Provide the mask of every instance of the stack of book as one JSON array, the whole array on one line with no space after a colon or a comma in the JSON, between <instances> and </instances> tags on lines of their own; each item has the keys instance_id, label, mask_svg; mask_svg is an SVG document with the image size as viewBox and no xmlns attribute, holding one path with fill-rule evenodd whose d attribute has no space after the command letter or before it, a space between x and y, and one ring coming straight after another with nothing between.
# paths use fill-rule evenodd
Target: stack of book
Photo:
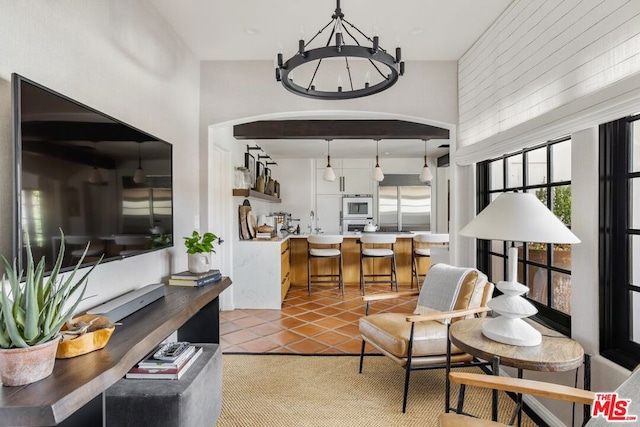
<instances>
[{"instance_id":1,"label":"stack of book","mask_svg":"<svg viewBox=\"0 0 640 427\"><path fill-rule=\"evenodd\" d=\"M181 352L178 356L172 359L168 358L159 359L154 357L154 353L152 353L128 371L125 377L129 379L180 379L202 352L204 348L192 345L188 345L185 350Z\"/></svg>"},{"instance_id":2,"label":"stack of book","mask_svg":"<svg viewBox=\"0 0 640 427\"><path fill-rule=\"evenodd\" d=\"M255 239L271 239L272 237L272 233L262 232L257 232L255 237L257 238Z\"/></svg>"},{"instance_id":3,"label":"stack of book","mask_svg":"<svg viewBox=\"0 0 640 427\"><path fill-rule=\"evenodd\" d=\"M173 274L169 280L169 285L180 286L186 286L197 287L216 282L221 280L222 278L220 271L216 269L212 269L205 273L192 273L188 271Z\"/></svg>"}]
</instances>

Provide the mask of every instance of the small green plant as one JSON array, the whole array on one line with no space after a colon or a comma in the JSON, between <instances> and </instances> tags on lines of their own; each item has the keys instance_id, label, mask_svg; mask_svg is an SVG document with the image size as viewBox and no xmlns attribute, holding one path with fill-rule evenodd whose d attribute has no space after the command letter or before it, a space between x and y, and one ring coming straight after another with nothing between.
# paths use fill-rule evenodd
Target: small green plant
<instances>
[{"instance_id":1,"label":"small green plant","mask_svg":"<svg viewBox=\"0 0 640 427\"><path fill-rule=\"evenodd\" d=\"M205 233L201 236L197 231L193 231L192 235L189 237L184 237L185 241L185 245L187 248L187 253L190 254L216 252L213 248L213 241L217 239L217 236L212 233L208 232Z\"/></svg>"},{"instance_id":2,"label":"small green plant","mask_svg":"<svg viewBox=\"0 0 640 427\"><path fill-rule=\"evenodd\" d=\"M28 233L25 238L27 258L26 275L23 282L23 271L18 272L15 259L12 266L2 254L0 258L5 269L0 286L0 348L20 348L38 345L55 339L63 325L72 317L85 292L88 276L102 259L95 264L78 280L73 280L86 255L89 244L72 272L65 278L59 276L64 254L64 235L61 229L61 239L58 257L48 278L44 278L45 260L43 256L36 265L34 262Z\"/></svg>"}]
</instances>

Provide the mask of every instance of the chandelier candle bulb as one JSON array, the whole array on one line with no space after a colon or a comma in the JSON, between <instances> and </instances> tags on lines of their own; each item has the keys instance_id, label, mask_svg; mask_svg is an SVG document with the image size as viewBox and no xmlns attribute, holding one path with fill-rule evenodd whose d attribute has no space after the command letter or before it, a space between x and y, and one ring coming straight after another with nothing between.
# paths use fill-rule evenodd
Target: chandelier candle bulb
<instances>
[{"instance_id":1,"label":"chandelier candle bulb","mask_svg":"<svg viewBox=\"0 0 640 427\"><path fill-rule=\"evenodd\" d=\"M298 50L300 55L304 56L305 54L305 43L303 39L300 39L298 43Z\"/></svg>"},{"instance_id":2,"label":"chandelier candle bulb","mask_svg":"<svg viewBox=\"0 0 640 427\"><path fill-rule=\"evenodd\" d=\"M373 49L374 53L378 51L379 47L379 38L378 36L374 36L373 39Z\"/></svg>"},{"instance_id":3,"label":"chandelier candle bulb","mask_svg":"<svg viewBox=\"0 0 640 427\"><path fill-rule=\"evenodd\" d=\"M400 47L396 47L395 51L396 53L396 62L401 62L401 49Z\"/></svg>"},{"instance_id":4,"label":"chandelier candle bulb","mask_svg":"<svg viewBox=\"0 0 640 427\"><path fill-rule=\"evenodd\" d=\"M282 52L279 52L277 55L277 61L278 67L282 67L283 65L283 56Z\"/></svg>"}]
</instances>

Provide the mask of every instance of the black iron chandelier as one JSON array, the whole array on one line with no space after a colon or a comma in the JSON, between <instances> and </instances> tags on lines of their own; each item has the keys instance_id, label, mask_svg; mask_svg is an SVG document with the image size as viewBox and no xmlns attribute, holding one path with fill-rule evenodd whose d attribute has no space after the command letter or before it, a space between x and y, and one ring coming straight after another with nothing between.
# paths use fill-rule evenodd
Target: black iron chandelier
<instances>
[{"instance_id":1,"label":"black iron chandelier","mask_svg":"<svg viewBox=\"0 0 640 427\"><path fill-rule=\"evenodd\" d=\"M331 21L321 29L306 44L302 36L298 43L298 52L284 63L282 51L277 54L276 80L281 82L286 89L295 94L316 99L334 100L359 98L375 94L392 87L404 73L404 63L401 59L401 47L395 48L395 58L381 47L377 34L371 38L345 19L340 7L340 0L336 0L336 8ZM347 85L343 87L343 79L339 73L335 89L331 90L316 88L316 81L323 59L344 58L344 63ZM364 83L361 87L354 83L353 61L349 59L363 60L370 69L364 75ZM309 77L304 85L294 82L293 75L293 69L315 62L315 67L308 69ZM329 27L331 31L325 46L310 49L306 48ZM376 80L373 85L370 80L372 70ZM346 38L352 40L355 44L346 44Z\"/></svg>"}]
</instances>

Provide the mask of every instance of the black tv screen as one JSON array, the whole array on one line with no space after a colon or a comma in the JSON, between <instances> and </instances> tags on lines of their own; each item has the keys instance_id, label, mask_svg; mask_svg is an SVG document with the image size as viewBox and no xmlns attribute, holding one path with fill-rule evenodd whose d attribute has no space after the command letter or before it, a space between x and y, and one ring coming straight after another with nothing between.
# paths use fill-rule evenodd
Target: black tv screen
<instances>
[{"instance_id":1,"label":"black tv screen","mask_svg":"<svg viewBox=\"0 0 640 427\"><path fill-rule=\"evenodd\" d=\"M45 255L46 271L50 271L59 252L60 230L64 231L66 248L62 268L68 270L77 263L87 242L91 245L84 263L91 264L104 255L104 262L171 246L173 229L172 186L172 145L109 116L31 81L15 73L12 77L13 89L16 190L16 232L14 238L19 266L25 266L25 238L28 234L35 260Z\"/></svg>"}]
</instances>

